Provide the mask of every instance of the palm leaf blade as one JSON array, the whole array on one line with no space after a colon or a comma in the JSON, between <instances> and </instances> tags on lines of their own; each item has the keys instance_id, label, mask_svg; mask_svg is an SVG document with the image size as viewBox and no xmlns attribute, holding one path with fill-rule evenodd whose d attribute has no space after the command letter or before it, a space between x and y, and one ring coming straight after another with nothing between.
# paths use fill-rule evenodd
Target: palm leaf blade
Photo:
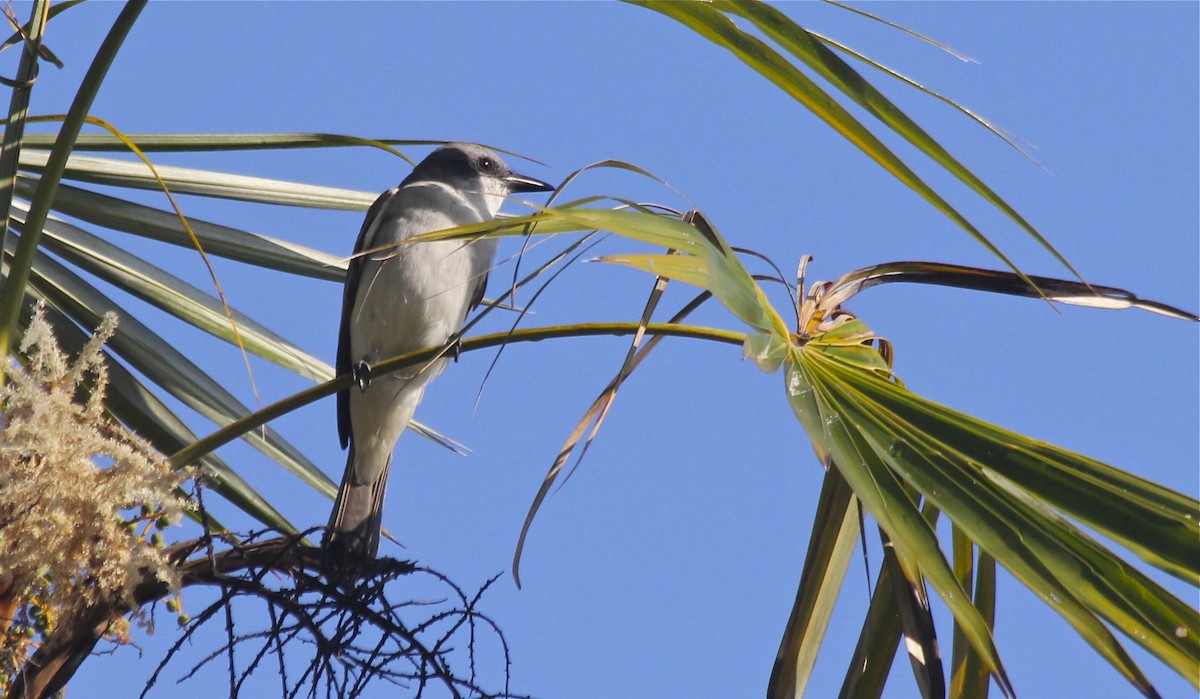
<instances>
[{"instance_id":1,"label":"palm leaf blade","mask_svg":"<svg viewBox=\"0 0 1200 699\"><path fill-rule=\"evenodd\" d=\"M332 367L305 352L260 324L237 312L232 312L237 325L236 336L221 301L184 281L88 232L61 221L48 220L44 229L46 247L92 274L225 341L244 346L246 350L315 381L327 380L333 376Z\"/></svg>"},{"instance_id":2,"label":"palm leaf blade","mask_svg":"<svg viewBox=\"0 0 1200 699\"><path fill-rule=\"evenodd\" d=\"M781 699L802 696L811 674L857 540L859 528L851 490L836 469L828 469L824 477L808 550L796 597L772 671L767 694L770 699Z\"/></svg>"},{"instance_id":3,"label":"palm leaf blade","mask_svg":"<svg viewBox=\"0 0 1200 699\"><path fill-rule=\"evenodd\" d=\"M154 166L158 174L174 193L213 197L231 200L303 207L342 210L366 210L378 195L373 193L280 180L164 165ZM67 160L63 178L110 186L157 191L162 191L160 182L143 162L74 155ZM20 164L23 169L38 173L44 171L49 155L43 151L26 149L20 153Z\"/></svg>"},{"instance_id":4,"label":"palm leaf blade","mask_svg":"<svg viewBox=\"0 0 1200 699\"><path fill-rule=\"evenodd\" d=\"M994 243L952 206L824 90L782 56L759 39L741 30L723 14L707 3L650 2L646 0L625 0L659 12L679 22L716 44L730 51L750 67L778 86L812 112L870 158L949 218L1008 267L1019 273L1017 267Z\"/></svg>"},{"instance_id":5,"label":"palm leaf blade","mask_svg":"<svg viewBox=\"0 0 1200 699\"><path fill-rule=\"evenodd\" d=\"M269 269L338 282L343 281L346 265L345 260L331 254L282 240L188 217L189 224L206 253ZM101 227L133 234L192 249L195 245L174 213L64 184L59 186L53 208L61 213ZM23 196L32 195L36 182L23 176L18 178L17 192Z\"/></svg>"},{"instance_id":6,"label":"palm leaf blade","mask_svg":"<svg viewBox=\"0 0 1200 699\"><path fill-rule=\"evenodd\" d=\"M906 578L915 585L923 575L928 580L962 625L966 634L1006 694L1012 695L1011 686L1002 667L988 627L956 580L952 570L942 554L934 532L925 520L895 474L884 463L871 444L857 428L857 423L847 419L849 405L836 392L835 384L821 374L821 364L809 357L817 352L793 351L787 366L789 393L794 385L803 384L810 387L818 405L822 434L809 436L823 441L833 457L833 461L866 507L874 516L895 544L897 558ZM805 416L801 422L811 421L813 416Z\"/></svg>"},{"instance_id":7,"label":"palm leaf blade","mask_svg":"<svg viewBox=\"0 0 1200 699\"><path fill-rule=\"evenodd\" d=\"M926 425L919 429L898 420L879 404L871 402L866 392L842 383L834 408L861 429L877 455L892 469L941 507L967 534L1058 611L1095 649L1142 691L1152 695L1149 682L1094 614L1100 614L1176 670L1184 673L1196 664L1197 651L1180 648L1175 634L1181 622L1188 628L1197 621L1187 607L1143 576L1137 575L1095 544L1082 548L1080 535L1057 521L1047 518L987 478L973 462L956 453L954 440ZM836 385L835 375L855 373L857 385L889 383L872 377L865 381L860 372L837 368L822 377ZM837 363L814 352L812 359L817 368ZM1113 579L1120 580L1120 590L1105 587Z\"/></svg>"},{"instance_id":8,"label":"palm leaf blade","mask_svg":"<svg viewBox=\"0 0 1200 699\"><path fill-rule=\"evenodd\" d=\"M777 9L765 3L738 0L717 2L717 7L732 11L748 20L850 98L1015 222L1042 247L1075 275L1080 275L1061 253L1019 213L976 175L963 165L923 129L831 50Z\"/></svg>"}]
</instances>

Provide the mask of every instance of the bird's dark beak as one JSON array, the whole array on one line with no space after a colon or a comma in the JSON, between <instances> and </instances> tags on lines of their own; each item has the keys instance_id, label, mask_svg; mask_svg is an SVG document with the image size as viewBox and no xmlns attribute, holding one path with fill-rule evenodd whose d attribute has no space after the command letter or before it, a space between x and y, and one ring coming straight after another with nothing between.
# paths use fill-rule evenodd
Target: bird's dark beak
<instances>
[{"instance_id":1,"label":"bird's dark beak","mask_svg":"<svg viewBox=\"0 0 1200 699\"><path fill-rule=\"evenodd\" d=\"M522 193L550 191L554 189L552 185L528 176L511 172L503 178L507 186L510 193Z\"/></svg>"}]
</instances>

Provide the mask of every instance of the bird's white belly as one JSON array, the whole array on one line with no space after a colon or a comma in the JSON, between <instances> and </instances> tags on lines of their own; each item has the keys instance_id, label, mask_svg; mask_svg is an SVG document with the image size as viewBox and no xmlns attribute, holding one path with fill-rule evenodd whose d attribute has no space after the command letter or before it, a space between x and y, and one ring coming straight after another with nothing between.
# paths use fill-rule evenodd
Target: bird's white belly
<instances>
[{"instance_id":1,"label":"bird's white belly","mask_svg":"<svg viewBox=\"0 0 1200 699\"><path fill-rule=\"evenodd\" d=\"M443 344L461 328L476 285L490 264L491 249L484 250L482 244L494 249L492 241L465 244L459 241L440 241L399 246L398 250L378 253L364 265L351 325L351 355L354 360L372 363L422 348Z\"/></svg>"}]
</instances>

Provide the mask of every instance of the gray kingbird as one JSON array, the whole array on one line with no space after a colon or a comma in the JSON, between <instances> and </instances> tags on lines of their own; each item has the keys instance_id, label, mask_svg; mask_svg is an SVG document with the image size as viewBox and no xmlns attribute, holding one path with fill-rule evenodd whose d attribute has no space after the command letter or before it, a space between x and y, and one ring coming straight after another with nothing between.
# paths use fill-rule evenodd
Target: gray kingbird
<instances>
[{"instance_id":1,"label":"gray kingbird","mask_svg":"<svg viewBox=\"0 0 1200 699\"><path fill-rule=\"evenodd\" d=\"M386 483L394 446L412 418L427 386L447 364L446 356L389 375L370 376L371 363L423 348L447 344L462 328L468 313L480 303L496 248L495 239L432 241L403 245L402 241L420 234L493 220L508 194L553 190L552 185L515 173L494 152L474 144L448 144L429 154L399 186L382 194L369 209L355 245L345 281L336 369L339 375L352 371L359 384L337 395L338 430L342 448L350 447L347 462L324 542L327 551L369 557L377 556Z\"/></svg>"}]
</instances>

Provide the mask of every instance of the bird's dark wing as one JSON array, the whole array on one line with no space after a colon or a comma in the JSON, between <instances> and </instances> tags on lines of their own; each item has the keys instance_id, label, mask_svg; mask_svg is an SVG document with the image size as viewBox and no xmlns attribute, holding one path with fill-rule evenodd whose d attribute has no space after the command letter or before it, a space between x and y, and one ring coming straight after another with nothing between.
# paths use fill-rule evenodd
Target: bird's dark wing
<instances>
[{"instance_id":1,"label":"bird's dark wing","mask_svg":"<svg viewBox=\"0 0 1200 699\"><path fill-rule=\"evenodd\" d=\"M353 253L348 265L347 275L344 285L343 302L335 367L337 375L343 375L350 372L356 360L351 356L350 339L350 325L365 258L360 254L374 247L379 222L387 205L400 191L398 187L390 189L379 196L369 209L356 241ZM349 390L342 390L337 395L337 421L339 437L342 448L348 447L351 436L351 429L349 407Z\"/></svg>"},{"instance_id":2,"label":"bird's dark wing","mask_svg":"<svg viewBox=\"0 0 1200 699\"><path fill-rule=\"evenodd\" d=\"M470 315L481 303L484 297L488 279L488 273L484 272L474 280L475 287L472 293L471 301L468 307L466 315Z\"/></svg>"}]
</instances>

